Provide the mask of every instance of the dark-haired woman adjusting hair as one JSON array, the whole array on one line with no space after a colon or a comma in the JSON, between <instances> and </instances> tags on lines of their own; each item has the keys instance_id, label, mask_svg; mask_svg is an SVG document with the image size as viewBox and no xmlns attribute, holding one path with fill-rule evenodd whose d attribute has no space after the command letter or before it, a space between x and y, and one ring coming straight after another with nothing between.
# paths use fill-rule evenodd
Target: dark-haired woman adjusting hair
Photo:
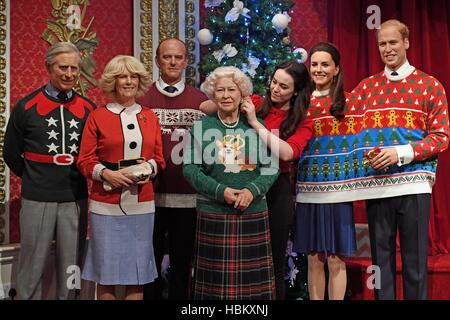
<instances>
[{"instance_id":1,"label":"dark-haired woman adjusting hair","mask_svg":"<svg viewBox=\"0 0 450 320\"><path fill-rule=\"evenodd\" d=\"M340 54L336 47L328 43L319 43L310 50L311 63L310 72L315 88L312 95L308 118L314 122L314 134L303 154L299 164L297 184L296 224L293 251L308 254L308 287L310 299L316 300L325 298L325 278L324 265L327 260L329 273L328 296L330 300L339 300L344 298L346 287L346 268L342 257L352 255L356 249L355 231L353 217L352 198L345 199L345 194L334 192L322 192L318 185L338 186L350 178L351 166L358 166L358 161L349 150L353 135L357 133L355 120L346 109L346 95L343 88L343 71L340 62Z\"/></svg>"},{"instance_id":2,"label":"dark-haired woman adjusting hair","mask_svg":"<svg viewBox=\"0 0 450 320\"><path fill-rule=\"evenodd\" d=\"M267 129L258 121L255 112L255 106L250 98L245 98L240 110L246 114L249 123L274 154L279 157L280 175L267 194L267 200L269 211L269 220L276 286L276 298L281 300L285 298L285 273L287 243L294 216L294 210L293 191L290 174L295 169L296 163L312 134L312 122L306 118L308 106L310 102L311 82L309 73L305 65L294 61L289 61L278 66L272 76L270 86L262 107L257 116L262 118L267 126Z\"/></svg>"}]
</instances>

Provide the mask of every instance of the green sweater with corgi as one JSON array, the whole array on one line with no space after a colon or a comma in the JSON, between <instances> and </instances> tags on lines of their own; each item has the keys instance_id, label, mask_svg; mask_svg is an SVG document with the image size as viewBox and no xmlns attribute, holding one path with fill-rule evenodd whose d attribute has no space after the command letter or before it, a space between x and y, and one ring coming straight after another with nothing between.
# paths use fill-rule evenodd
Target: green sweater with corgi
<instances>
[{"instance_id":1,"label":"green sweater with corgi","mask_svg":"<svg viewBox=\"0 0 450 320\"><path fill-rule=\"evenodd\" d=\"M265 144L258 136L255 130L250 127L245 116L241 115L236 124L226 125L215 115L207 116L194 123L184 149L183 170L184 176L197 192L197 210L208 213L233 214L243 214L260 212L268 210L265 195L278 176L278 159L269 152ZM240 211L224 201L224 191L228 187L240 190L246 188L251 192L254 198L251 204L245 211Z\"/></svg>"}]
</instances>

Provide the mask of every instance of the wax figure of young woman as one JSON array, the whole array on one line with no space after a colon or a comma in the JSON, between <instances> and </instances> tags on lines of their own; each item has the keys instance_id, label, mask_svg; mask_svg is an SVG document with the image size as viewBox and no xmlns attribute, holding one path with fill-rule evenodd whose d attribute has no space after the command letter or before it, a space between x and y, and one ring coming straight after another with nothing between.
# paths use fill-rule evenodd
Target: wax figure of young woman
<instances>
[{"instance_id":1,"label":"wax figure of young woman","mask_svg":"<svg viewBox=\"0 0 450 320\"><path fill-rule=\"evenodd\" d=\"M315 90L312 95L310 108L308 112L308 119L314 122L314 133L306 148L299 163L298 178L299 185L312 187L320 182L337 183L345 179L346 162L349 167L350 156L343 150L335 148L330 154L330 141L334 142L337 147L345 145L344 141L350 141L349 136L356 133L351 131L351 126L344 126L344 123L350 125L349 117L344 116L346 103L346 95L343 88L343 71L340 62L340 53L334 45L327 43L319 43L310 50L311 63L310 71ZM351 201L344 202L338 197L333 197L332 193L304 193L299 189L296 206L296 227L293 251L308 254L308 287L310 299L324 299L326 283L324 266L327 261L329 274L328 287L328 298L334 300L344 299L346 284L346 270L345 263L342 257L352 255L356 249L355 230L353 216L353 206Z\"/></svg>"},{"instance_id":2,"label":"wax figure of young woman","mask_svg":"<svg viewBox=\"0 0 450 320\"><path fill-rule=\"evenodd\" d=\"M267 194L267 201L269 209L269 215L271 238L276 284L276 298L281 300L285 298L285 273L287 243L294 216L293 185L290 178L292 171L296 169L296 163L312 134L312 122L306 118L307 111L310 101L311 86L309 73L305 65L294 61L289 61L278 66L273 74L268 92L258 115L266 124L267 128L257 120L255 113L255 106L250 98L245 98L240 110L246 114L249 123L258 133L259 137L265 142L268 148L279 157L280 175Z\"/></svg>"}]
</instances>

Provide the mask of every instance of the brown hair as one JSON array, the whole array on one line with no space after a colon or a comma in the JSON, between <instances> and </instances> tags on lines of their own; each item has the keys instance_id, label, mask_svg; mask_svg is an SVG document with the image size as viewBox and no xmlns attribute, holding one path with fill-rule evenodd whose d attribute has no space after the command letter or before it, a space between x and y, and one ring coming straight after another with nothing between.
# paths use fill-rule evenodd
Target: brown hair
<instances>
[{"instance_id":1,"label":"brown hair","mask_svg":"<svg viewBox=\"0 0 450 320\"><path fill-rule=\"evenodd\" d=\"M299 63L295 61L289 61L277 66L272 76L272 79L277 70L282 69L292 77L294 81L294 93L289 103L290 107L287 116L280 125L280 138L285 140L294 134L297 128L305 118L310 103L311 85L310 76L308 70L303 63ZM263 119L268 115L270 110L274 105L271 99L270 87L269 86L262 108L258 114L259 117Z\"/></svg>"},{"instance_id":2,"label":"brown hair","mask_svg":"<svg viewBox=\"0 0 450 320\"><path fill-rule=\"evenodd\" d=\"M336 66L339 67L339 71L337 75L333 77L332 83L330 87L330 96L332 99L332 104L329 111L336 119L342 119L345 117L343 113L344 112L345 104L346 100L344 92L343 70L340 64L340 55L339 51L333 44L324 42L320 42L311 48L310 53L310 57L316 52L325 52L329 53L332 59Z\"/></svg>"}]
</instances>

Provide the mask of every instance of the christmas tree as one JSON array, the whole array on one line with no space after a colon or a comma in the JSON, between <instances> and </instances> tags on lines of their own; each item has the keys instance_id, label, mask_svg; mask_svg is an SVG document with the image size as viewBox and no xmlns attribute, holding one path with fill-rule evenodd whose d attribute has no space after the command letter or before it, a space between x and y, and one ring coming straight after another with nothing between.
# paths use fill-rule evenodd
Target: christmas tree
<instances>
[{"instance_id":1,"label":"christmas tree","mask_svg":"<svg viewBox=\"0 0 450 320\"><path fill-rule=\"evenodd\" d=\"M254 92L262 96L266 93L270 79L276 65L289 60L296 59L301 62L306 60L307 55L305 50L294 46L289 39L290 30L288 26L293 2L289 0L272 1L268 0L205 0L204 4L208 10L204 28L198 32L199 43L207 48L202 53L200 68L201 74L206 75L219 66L231 65L239 68L251 77L254 87Z\"/></svg>"}]
</instances>

